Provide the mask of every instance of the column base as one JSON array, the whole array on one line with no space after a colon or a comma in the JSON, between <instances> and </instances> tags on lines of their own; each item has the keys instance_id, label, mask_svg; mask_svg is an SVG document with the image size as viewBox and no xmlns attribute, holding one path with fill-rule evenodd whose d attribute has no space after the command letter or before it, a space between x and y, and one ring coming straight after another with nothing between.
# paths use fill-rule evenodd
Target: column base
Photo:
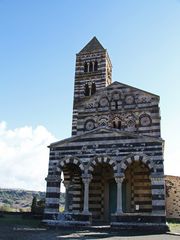
<instances>
[{"instance_id":1,"label":"column base","mask_svg":"<svg viewBox=\"0 0 180 240\"><path fill-rule=\"evenodd\" d=\"M67 212L69 213L62 212L64 213L58 213L57 219L53 219L43 220L43 224L44 223L49 226L62 226L66 227L70 226L90 226L92 221L92 215L90 212L89 214L85 213L75 213Z\"/></svg>"},{"instance_id":2,"label":"column base","mask_svg":"<svg viewBox=\"0 0 180 240\"><path fill-rule=\"evenodd\" d=\"M164 232L168 231L168 227L166 223L166 219L165 216L154 215L150 214L142 214L138 213L138 214L123 213L119 214L116 213L111 215L111 227L116 229L123 230L130 230L139 231L144 232L142 231L157 232Z\"/></svg>"},{"instance_id":3,"label":"column base","mask_svg":"<svg viewBox=\"0 0 180 240\"><path fill-rule=\"evenodd\" d=\"M113 214L116 215L123 215L124 214L123 211L117 211Z\"/></svg>"},{"instance_id":4,"label":"column base","mask_svg":"<svg viewBox=\"0 0 180 240\"><path fill-rule=\"evenodd\" d=\"M85 210L81 212L83 213L81 214L86 215L91 215L93 214L88 211L88 210Z\"/></svg>"}]
</instances>

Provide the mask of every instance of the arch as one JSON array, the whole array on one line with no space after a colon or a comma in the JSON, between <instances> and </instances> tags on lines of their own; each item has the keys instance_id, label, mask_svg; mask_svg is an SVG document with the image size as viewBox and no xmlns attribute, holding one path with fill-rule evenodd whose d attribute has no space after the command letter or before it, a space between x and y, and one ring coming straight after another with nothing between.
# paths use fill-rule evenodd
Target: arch
<instances>
[{"instance_id":1,"label":"arch","mask_svg":"<svg viewBox=\"0 0 180 240\"><path fill-rule=\"evenodd\" d=\"M80 160L79 158L70 156L68 157L66 157L62 159L61 160L59 164L56 168L56 172L59 173L61 172L63 167L67 164L73 164L80 168L81 172L84 172L84 166Z\"/></svg>"},{"instance_id":2,"label":"arch","mask_svg":"<svg viewBox=\"0 0 180 240\"><path fill-rule=\"evenodd\" d=\"M120 168L122 173L124 173L127 168L130 164L134 162L139 161L143 163L149 168L150 172L154 172L154 167L152 165L148 156L144 154L139 154L137 155L133 155L132 157L132 155L125 158L121 161Z\"/></svg>"},{"instance_id":3,"label":"arch","mask_svg":"<svg viewBox=\"0 0 180 240\"><path fill-rule=\"evenodd\" d=\"M91 174L92 174L92 173L94 170L95 166L99 163L106 163L110 165L112 167L114 174L117 173L117 169L116 162L113 160L109 158L111 157L105 156L95 156L94 158L90 163L88 167L88 173Z\"/></svg>"},{"instance_id":4,"label":"arch","mask_svg":"<svg viewBox=\"0 0 180 240\"><path fill-rule=\"evenodd\" d=\"M125 177L123 183L122 189L123 209L124 212L134 213L135 212L151 212L152 210L152 193L151 184L150 171L148 166L141 161L137 160L131 162L126 169L124 173Z\"/></svg>"},{"instance_id":5,"label":"arch","mask_svg":"<svg viewBox=\"0 0 180 240\"><path fill-rule=\"evenodd\" d=\"M66 189L65 194L65 207L64 211L67 212L81 212L83 209L83 191L82 174L84 171L84 166L80 160L79 158L71 156L67 156L64 158L62 158L59 164L59 170L63 172L63 178L62 178L65 189ZM76 191L77 187L79 192ZM78 195L78 199L77 201L77 197Z\"/></svg>"},{"instance_id":6,"label":"arch","mask_svg":"<svg viewBox=\"0 0 180 240\"><path fill-rule=\"evenodd\" d=\"M121 119L118 117L114 117L112 121L112 127L114 128L121 129L122 127Z\"/></svg>"}]
</instances>

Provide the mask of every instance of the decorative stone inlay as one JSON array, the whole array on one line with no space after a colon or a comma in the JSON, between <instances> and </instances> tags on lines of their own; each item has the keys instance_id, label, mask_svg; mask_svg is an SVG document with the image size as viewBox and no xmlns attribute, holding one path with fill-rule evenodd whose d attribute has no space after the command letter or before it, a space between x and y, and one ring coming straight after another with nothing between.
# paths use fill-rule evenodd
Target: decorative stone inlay
<instances>
[{"instance_id":1,"label":"decorative stone inlay","mask_svg":"<svg viewBox=\"0 0 180 240\"><path fill-rule=\"evenodd\" d=\"M127 127L132 128L134 128L136 124L136 122L132 119L130 119L127 123Z\"/></svg>"},{"instance_id":2,"label":"decorative stone inlay","mask_svg":"<svg viewBox=\"0 0 180 240\"><path fill-rule=\"evenodd\" d=\"M109 105L108 99L106 97L102 97L104 98L101 98L99 103L101 107L105 107Z\"/></svg>"},{"instance_id":3,"label":"decorative stone inlay","mask_svg":"<svg viewBox=\"0 0 180 240\"><path fill-rule=\"evenodd\" d=\"M98 123L99 126L107 126L108 124L108 117L104 117L106 116L99 118Z\"/></svg>"},{"instance_id":4,"label":"decorative stone inlay","mask_svg":"<svg viewBox=\"0 0 180 240\"><path fill-rule=\"evenodd\" d=\"M120 93L118 92L114 92L112 95L112 99L116 101L120 100Z\"/></svg>"},{"instance_id":5,"label":"decorative stone inlay","mask_svg":"<svg viewBox=\"0 0 180 240\"><path fill-rule=\"evenodd\" d=\"M85 124L85 129L89 131L95 128L95 124L94 120L88 120Z\"/></svg>"},{"instance_id":6,"label":"decorative stone inlay","mask_svg":"<svg viewBox=\"0 0 180 240\"><path fill-rule=\"evenodd\" d=\"M134 97L131 95L127 95L125 98L126 105L127 104L133 104L134 102Z\"/></svg>"},{"instance_id":7,"label":"decorative stone inlay","mask_svg":"<svg viewBox=\"0 0 180 240\"><path fill-rule=\"evenodd\" d=\"M146 126L150 126L151 125L151 121L152 121L149 115L147 114L143 114L145 115L141 115L140 118L140 122L141 126L146 127Z\"/></svg>"},{"instance_id":8,"label":"decorative stone inlay","mask_svg":"<svg viewBox=\"0 0 180 240\"><path fill-rule=\"evenodd\" d=\"M95 102L88 102L85 107L86 109L90 109L95 107Z\"/></svg>"}]
</instances>

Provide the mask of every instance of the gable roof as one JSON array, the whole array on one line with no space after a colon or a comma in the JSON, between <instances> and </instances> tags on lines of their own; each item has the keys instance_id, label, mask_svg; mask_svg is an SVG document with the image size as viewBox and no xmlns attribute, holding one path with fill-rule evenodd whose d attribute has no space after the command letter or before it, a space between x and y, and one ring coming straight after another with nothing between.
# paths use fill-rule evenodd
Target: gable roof
<instances>
[{"instance_id":1,"label":"gable roof","mask_svg":"<svg viewBox=\"0 0 180 240\"><path fill-rule=\"evenodd\" d=\"M94 94L85 98L84 98L80 100L79 100L78 104L79 106L83 103L87 102L92 98L96 96L97 96L102 93L107 89L107 90L117 86L117 88L120 87L128 87L141 92L144 93L148 94L158 99L159 101L160 97L159 96L150 92L146 91L143 90L129 85L116 81L112 83L106 87L103 88L99 90Z\"/></svg>"},{"instance_id":2,"label":"gable roof","mask_svg":"<svg viewBox=\"0 0 180 240\"><path fill-rule=\"evenodd\" d=\"M87 132L83 133L80 135L78 135L65 139L52 143L47 147L54 147L76 141L83 139L87 139L93 135L96 134L100 134L102 138L103 136L103 134L107 134L111 135L110 137L114 136L117 137L122 137L122 136L126 137L130 137L136 139L140 139L144 141L162 142L165 141L161 138L160 138L149 136L142 135L130 132L124 131L114 128L106 127L102 126Z\"/></svg>"},{"instance_id":3,"label":"gable roof","mask_svg":"<svg viewBox=\"0 0 180 240\"><path fill-rule=\"evenodd\" d=\"M107 86L106 89L110 88L115 85L117 85L127 87L140 91L154 96L158 98L159 98L159 95L157 95L153 93L149 92L139 88L133 87L133 86L118 82L119 81L114 81L114 82Z\"/></svg>"},{"instance_id":4,"label":"gable roof","mask_svg":"<svg viewBox=\"0 0 180 240\"><path fill-rule=\"evenodd\" d=\"M101 44L96 37L93 37L90 41L79 53L91 52L94 51L105 50L103 46Z\"/></svg>"}]
</instances>

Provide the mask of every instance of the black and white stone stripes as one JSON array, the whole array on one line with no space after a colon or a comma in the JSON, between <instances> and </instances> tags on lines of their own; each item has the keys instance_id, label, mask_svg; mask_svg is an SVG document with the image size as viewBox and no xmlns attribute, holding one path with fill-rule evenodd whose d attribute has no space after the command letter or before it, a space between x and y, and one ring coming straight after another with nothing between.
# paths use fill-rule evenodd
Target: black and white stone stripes
<instances>
[{"instance_id":1,"label":"black and white stone stripes","mask_svg":"<svg viewBox=\"0 0 180 240\"><path fill-rule=\"evenodd\" d=\"M160 226L165 226L165 198L164 175L164 161L163 156L164 146L164 142L161 138L160 125L160 121L159 96L122 83L116 82L112 83L112 67L110 59L107 52L98 41L95 37L76 55L76 63L72 125L72 137L53 143L49 146L50 152L48 175L46 179L47 183L45 217L45 222L60 224L63 222L67 224L91 224L92 221L99 221L110 222L112 226L122 226L126 225L133 226L138 221L144 227L147 223L152 225L156 223ZM64 176L63 183L66 189L66 200L64 216L64 220L62 220L59 210L59 203L61 179L62 172Z\"/></svg>"}]
</instances>

